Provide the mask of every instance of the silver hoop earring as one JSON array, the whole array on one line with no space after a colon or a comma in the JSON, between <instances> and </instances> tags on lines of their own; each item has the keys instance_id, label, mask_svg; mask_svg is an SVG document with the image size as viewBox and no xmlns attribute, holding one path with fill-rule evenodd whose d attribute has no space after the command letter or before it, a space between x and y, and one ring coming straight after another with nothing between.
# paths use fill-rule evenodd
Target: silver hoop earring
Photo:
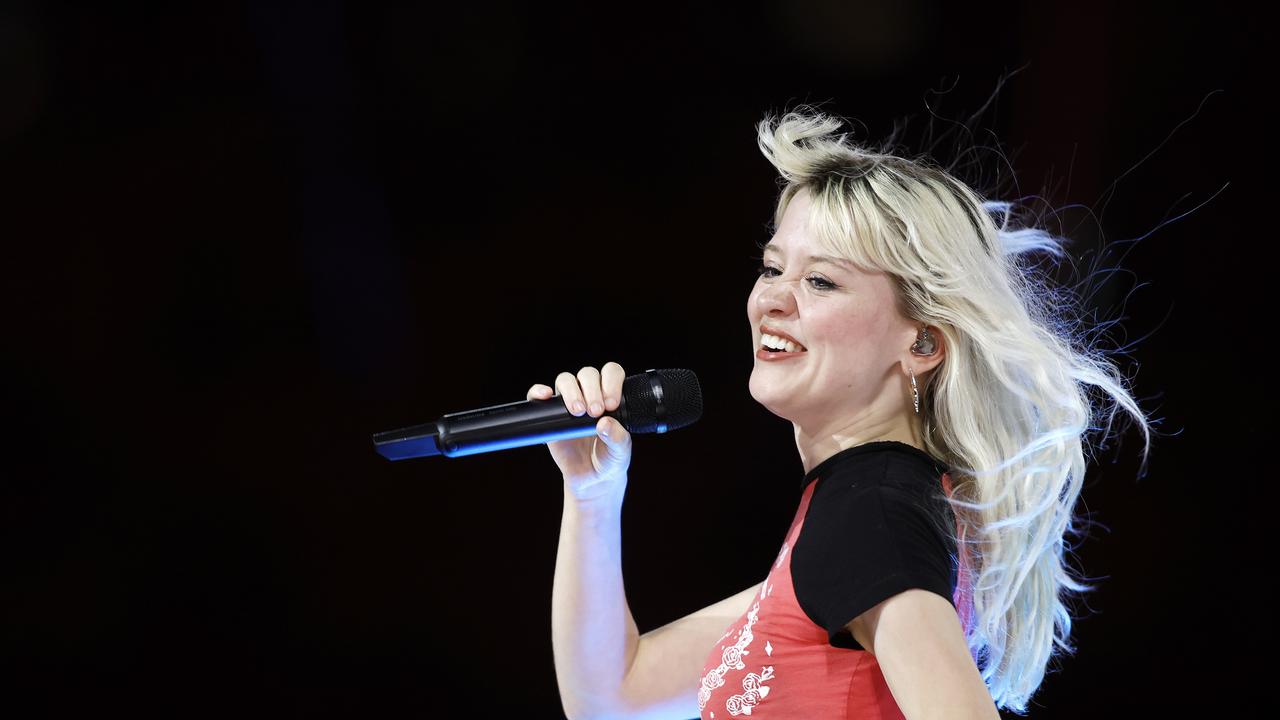
<instances>
[{"instance_id":1,"label":"silver hoop earring","mask_svg":"<svg viewBox=\"0 0 1280 720\"><path fill-rule=\"evenodd\" d=\"M911 380L915 413L919 415L919 395L914 373L908 368Z\"/></svg>"}]
</instances>

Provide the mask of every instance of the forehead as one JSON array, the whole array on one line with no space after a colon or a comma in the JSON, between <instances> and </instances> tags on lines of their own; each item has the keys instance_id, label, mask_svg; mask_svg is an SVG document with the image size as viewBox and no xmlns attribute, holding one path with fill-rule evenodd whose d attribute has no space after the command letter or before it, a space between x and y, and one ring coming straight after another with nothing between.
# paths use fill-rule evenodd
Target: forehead
<instances>
[{"instance_id":1,"label":"forehead","mask_svg":"<svg viewBox=\"0 0 1280 720\"><path fill-rule=\"evenodd\" d=\"M814 237L812 219L813 207L809 189L803 188L795 194L787 206L781 222L772 238L761 247L763 257L772 257L781 262L795 262L799 267L806 263L813 264L824 263L847 281L847 287L868 290L872 296L894 308L901 315L903 311L893 276L875 265L863 265L843 257L828 254L837 250L826 248ZM848 244L856 247L857 242Z\"/></svg>"},{"instance_id":2,"label":"forehead","mask_svg":"<svg viewBox=\"0 0 1280 720\"><path fill-rule=\"evenodd\" d=\"M857 271L857 267L851 262L845 259L829 255L811 253L802 259L816 263L820 262L834 265L852 271ZM773 254L783 258L788 255L783 246L786 243L779 243L777 235L775 238L767 243L763 247L763 254L768 255Z\"/></svg>"},{"instance_id":3,"label":"forehead","mask_svg":"<svg viewBox=\"0 0 1280 720\"><path fill-rule=\"evenodd\" d=\"M813 263L825 263L857 273L860 269L855 263L843 258L824 253L811 234L812 199L808 188L802 188L790 199L780 224L771 240L762 247L763 254L784 258L791 254Z\"/></svg>"}]
</instances>

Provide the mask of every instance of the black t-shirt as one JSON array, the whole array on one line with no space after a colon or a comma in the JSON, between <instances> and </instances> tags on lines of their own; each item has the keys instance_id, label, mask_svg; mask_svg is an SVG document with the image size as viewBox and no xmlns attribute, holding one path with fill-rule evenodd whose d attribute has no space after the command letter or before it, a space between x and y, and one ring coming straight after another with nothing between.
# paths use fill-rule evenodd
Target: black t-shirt
<instances>
[{"instance_id":1,"label":"black t-shirt","mask_svg":"<svg viewBox=\"0 0 1280 720\"><path fill-rule=\"evenodd\" d=\"M876 441L844 449L812 468L803 478L802 489L817 480L798 539L791 551L791 578L798 604L813 622L826 630L832 647L863 649L844 626L863 612L906 589L923 588L945 597L954 606L957 568L954 514L945 500L942 478L948 467L918 448L898 441Z\"/></svg>"}]
</instances>

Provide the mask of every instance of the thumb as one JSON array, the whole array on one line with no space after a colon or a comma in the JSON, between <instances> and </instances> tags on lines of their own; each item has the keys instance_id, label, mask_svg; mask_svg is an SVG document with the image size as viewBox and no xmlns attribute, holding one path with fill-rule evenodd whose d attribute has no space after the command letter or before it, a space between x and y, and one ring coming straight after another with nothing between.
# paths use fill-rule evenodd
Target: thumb
<instances>
[{"instance_id":1,"label":"thumb","mask_svg":"<svg viewBox=\"0 0 1280 720\"><path fill-rule=\"evenodd\" d=\"M621 449L619 446L620 441L617 437L617 432L620 427L617 422L608 416L602 416L596 427L597 435L605 445L609 454L616 457L620 454Z\"/></svg>"}]
</instances>

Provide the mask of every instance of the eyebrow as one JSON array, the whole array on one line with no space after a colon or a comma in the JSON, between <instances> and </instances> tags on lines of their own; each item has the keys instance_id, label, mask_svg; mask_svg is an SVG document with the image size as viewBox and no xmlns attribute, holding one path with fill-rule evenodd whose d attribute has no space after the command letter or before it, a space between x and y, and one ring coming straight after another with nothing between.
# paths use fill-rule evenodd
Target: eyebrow
<instances>
[{"instance_id":1,"label":"eyebrow","mask_svg":"<svg viewBox=\"0 0 1280 720\"><path fill-rule=\"evenodd\" d=\"M823 262L847 268L852 266L852 263L844 259L831 256L819 255L810 255L808 260L812 262ZM764 245L762 249L762 254L766 254L772 252L780 255L783 254L780 248L774 242L769 242Z\"/></svg>"}]
</instances>

